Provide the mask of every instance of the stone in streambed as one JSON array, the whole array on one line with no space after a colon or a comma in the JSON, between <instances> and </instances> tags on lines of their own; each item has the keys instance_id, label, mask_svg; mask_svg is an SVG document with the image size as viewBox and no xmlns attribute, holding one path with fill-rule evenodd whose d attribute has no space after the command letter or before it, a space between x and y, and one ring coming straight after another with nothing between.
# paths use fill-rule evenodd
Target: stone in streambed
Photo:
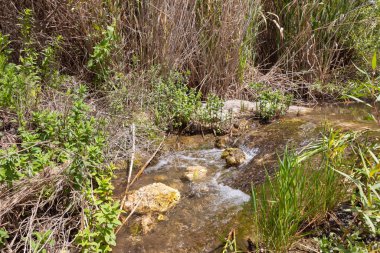
<instances>
[{"instance_id":1,"label":"stone in streambed","mask_svg":"<svg viewBox=\"0 0 380 253\"><path fill-rule=\"evenodd\" d=\"M227 135L225 136L217 137L217 139L215 141L215 147L220 149L227 148L227 145L228 147L230 141L230 137Z\"/></svg>"},{"instance_id":2,"label":"stone in streambed","mask_svg":"<svg viewBox=\"0 0 380 253\"><path fill-rule=\"evenodd\" d=\"M224 150L221 156L222 159L225 159L227 166L232 167L241 165L246 159L245 153L240 149L238 148L228 148Z\"/></svg>"},{"instance_id":3,"label":"stone in streambed","mask_svg":"<svg viewBox=\"0 0 380 253\"><path fill-rule=\"evenodd\" d=\"M181 196L178 190L161 183L154 183L143 187L133 192L127 196L127 200L123 208L127 211L132 211L136 206L136 213L144 214L156 212L162 213L167 211L174 207L179 201Z\"/></svg>"},{"instance_id":4,"label":"stone in streambed","mask_svg":"<svg viewBox=\"0 0 380 253\"><path fill-rule=\"evenodd\" d=\"M155 228L157 223L155 219L151 214L146 214L148 215L144 215L141 219L142 233L145 234L149 233L151 231Z\"/></svg>"},{"instance_id":5,"label":"stone in streambed","mask_svg":"<svg viewBox=\"0 0 380 253\"><path fill-rule=\"evenodd\" d=\"M184 178L189 181L191 182L201 180L205 178L207 174L207 168L206 168L202 166L188 166L184 175Z\"/></svg>"}]
</instances>

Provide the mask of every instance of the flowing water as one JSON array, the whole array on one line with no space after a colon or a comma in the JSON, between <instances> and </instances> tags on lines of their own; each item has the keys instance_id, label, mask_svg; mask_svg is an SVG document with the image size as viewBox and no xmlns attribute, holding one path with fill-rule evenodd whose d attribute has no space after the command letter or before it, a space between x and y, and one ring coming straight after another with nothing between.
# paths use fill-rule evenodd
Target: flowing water
<instances>
[{"instance_id":1,"label":"flowing water","mask_svg":"<svg viewBox=\"0 0 380 253\"><path fill-rule=\"evenodd\" d=\"M238 168L226 168L225 161L220 158L222 150L213 148L215 138L208 136L204 139L199 136L178 138L178 142L182 142L182 149L173 148L160 157L156 164L147 168L144 174L134 186L134 190L157 181L177 189L181 192L181 199L178 205L166 214L167 219L159 222L151 232L143 235L137 223L131 222L120 230L117 237L117 245L113 252L131 252L135 253L144 252L160 253L179 252L221 252L222 239L226 237L232 228L237 228L238 242L244 246L247 242L247 238L251 237L250 207L249 203L250 199L249 190L252 183L258 184L263 181L267 172L272 173L275 169L277 154L287 145L297 148L306 145L317 137L324 126L328 125L351 130L377 129L376 125L368 120L368 111L360 105L331 105L303 111L294 108L286 117L267 125L259 125L253 121L251 127L234 140L234 145L241 148L246 154L248 160ZM204 180L197 182L189 182L182 179L186 168L193 165L201 165L208 169L207 176ZM116 193L120 194L126 186L125 181L121 175L115 182Z\"/></svg>"}]
</instances>

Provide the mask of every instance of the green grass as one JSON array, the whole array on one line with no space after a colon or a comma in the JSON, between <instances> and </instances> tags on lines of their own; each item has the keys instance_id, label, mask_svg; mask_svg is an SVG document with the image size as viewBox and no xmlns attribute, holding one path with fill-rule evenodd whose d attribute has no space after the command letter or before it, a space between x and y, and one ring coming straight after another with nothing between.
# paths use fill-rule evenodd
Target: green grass
<instances>
[{"instance_id":1,"label":"green grass","mask_svg":"<svg viewBox=\"0 0 380 253\"><path fill-rule=\"evenodd\" d=\"M351 134L341 134L332 131L318 141L303 150L297 154L286 149L281 159L279 159L279 170L277 175L271 179L268 175L266 182L261 186L252 189L252 201L257 239L257 244L263 245L267 249L282 252L286 251L294 241L306 234L309 228L323 218L327 212L333 209L339 203L343 200L346 194L346 188L343 182L343 178L337 173L335 173L334 168L340 168L343 164L343 159L348 143L353 137Z\"/></svg>"}]
</instances>

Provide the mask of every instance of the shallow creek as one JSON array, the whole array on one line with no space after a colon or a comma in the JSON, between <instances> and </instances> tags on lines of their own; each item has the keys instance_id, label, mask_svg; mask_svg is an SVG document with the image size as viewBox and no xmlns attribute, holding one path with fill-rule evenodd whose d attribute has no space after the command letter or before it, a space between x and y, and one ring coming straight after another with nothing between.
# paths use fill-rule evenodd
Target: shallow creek
<instances>
[{"instance_id":1,"label":"shallow creek","mask_svg":"<svg viewBox=\"0 0 380 253\"><path fill-rule=\"evenodd\" d=\"M117 245L112 252L152 252L156 253L183 252L221 252L221 243L231 229L235 227L238 237L238 242L243 248L247 243L247 239L252 238L250 216L250 198L249 191L251 183L258 184L264 180L266 171L274 172L277 156L276 152L280 152L287 145L297 148L304 146L317 137L324 125L328 124L334 127L355 130L371 129L376 131L377 127L374 123L366 120L367 114L366 109L358 105L331 105L306 110L294 107L287 116L270 124L260 125L252 121L247 129L234 139L233 145L242 149L246 154L247 158L246 162L237 168L226 168L225 163L220 157L223 150L214 148L214 137L210 136L203 138L199 136L176 138L168 144L167 152L159 157L156 163L145 170L144 174L134 186L133 190L155 182L160 182L179 190L181 194L181 199L178 205L166 214L167 219L159 222L153 230L143 236L138 226L132 221L120 230L117 236ZM207 177L199 182L187 182L182 179L185 169L193 165L200 165L208 168ZM126 185L124 173L115 180L116 194L120 196ZM182 143L180 148L174 143Z\"/></svg>"}]
</instances>

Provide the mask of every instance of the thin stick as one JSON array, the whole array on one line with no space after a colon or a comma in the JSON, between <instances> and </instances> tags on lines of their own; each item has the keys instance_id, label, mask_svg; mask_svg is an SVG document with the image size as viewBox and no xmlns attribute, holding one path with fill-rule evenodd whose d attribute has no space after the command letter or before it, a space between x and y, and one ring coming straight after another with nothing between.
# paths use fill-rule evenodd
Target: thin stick
<instances>
[{"instance_id":1,"label":"thin stick","mask_svg":"<svg viewBox=\"0 0 380 253\"><path fill-rule=\"evenodd\" d=\"M135 212L140 204L142 200L141 198L136 205L130 213L122 223L117 229L115 233L116 235L120 230L127 222L130 218Z\"/></svg>"},{"instance_id":2,"label":"thin stick","mask_svg":"<svg viewBox=\"0 0 380 253\"><path fill-rule=\"evenodd\" d=\"M125 192L128 192L129 189L133 184L139 177L144 171L146 168L150 163L156 155L161 148L166 138L166 136L165 136L154 153L153 154L149 159L141 168L136 175L130 184L127 188L126 190L128 190Z\"/></svg>"},{"instance_id":3,"label":"thin stick","mask_svg":"<svg viewBox=\"0 0 380 253\"><path fill-rule=\"evenodd\" d=\"M135 154L135 127L134 122L131 127L132 135L132 151L130 163L129 170L128 179L127 181L129 186L131 178L133 169L133 166Z\"/></svg>"},{"instance_id":4,"label":"thin stick","mask_svg":"<svg viewBox=\"0 0 380 253\"><path fill-rule=\"evenodd\" d=\"M125 203L126 199L128 193L130 188L133 184L143 172L145 169L153 159L161 148L166 138L166 135L161 142L156 150L146 163L143 165L134 178L131 183L127 185L126 190L125 190L123 198L121 202L120 209L122 209Z\"/></svg>"}]
</instances>

